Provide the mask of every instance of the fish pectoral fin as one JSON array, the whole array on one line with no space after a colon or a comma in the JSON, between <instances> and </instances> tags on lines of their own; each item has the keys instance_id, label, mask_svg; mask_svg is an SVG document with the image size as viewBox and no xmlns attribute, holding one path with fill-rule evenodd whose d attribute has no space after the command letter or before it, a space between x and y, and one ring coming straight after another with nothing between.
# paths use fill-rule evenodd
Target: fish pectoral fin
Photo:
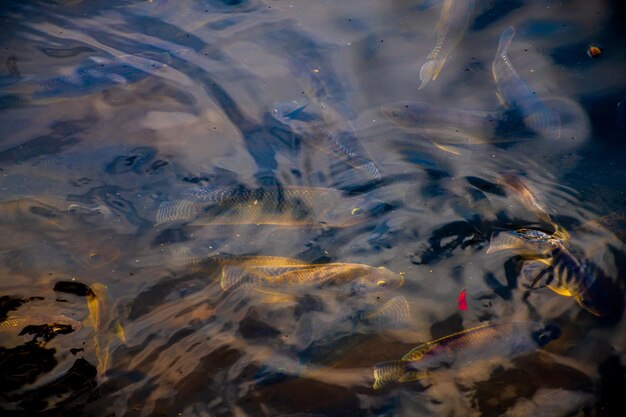
<instances>
[{"instance_id":1,"label":"fish pectoral fin","mask_svg":"<svg viewBox=\"0 0 626 417\"><path fill-rule=\"evenodd\" d=\"M507 110L510 110L511 107L510 106L500 93L496 91L496 94L495 92L498 101L503 108Z\"/></svg>"},{"instance_id":2,"label":"fish pectoral fin","mask_svg":"<svg viewBox=\"0 0 626 417\"><path fill-rule=\"evenodd\" d=\"M401 382L411 382L425 379L428 377L428 373L424 371L410 371L405 373L400 377L398 381Z\"/></svg>"},{"instance_id":3,"label":"fish pectoral fin","mask_svg":"<svg viewBox=\"0 0 626 417\"><path fill-rule=\"evenodd\" d=\"M126 344L126 339L125 332L121 324L116 319L115 331L116 335L120 341L124 344Z\"/></svg>"},{"instance_id":4,"label":"fish pectoral fin","mask_svg":"<svg viewBox=\"0 0 626 417\"><path fill-rule=\"evenodd\" d=\"M416 361L421 359L426 353L432 349L433 345L429 343L424 343L419 345L403 356L402 361Z\"/></svg>"},{"instance_id":5,"label":"fish pectoral fin","mask_svg":"<svg viewBox=\"0 0 626 417\"><path fill-rule=\"evenodd\" d=\"M283 303L292 302L297 298L293 295L281 293L274 292L266 290L258 289L258 287L255 291L266 296L261 299L261 302L266 303L272 304L277 303Z\"/></svg>"},{"instance_id":6,"label":"fish pectoral fin","mask_svg":"<svg viewBox=\"0 0 626 417\"><path fill-rule=\"evenodd\" d=\"M461 155L461 152L457 150L451 146L442 145L442 144L437 142L433 140L431 140L431 141L435 147L445 152L451 153L455 155Z\"/></svg>"},{"instance_id":7,"label":"fish pectoral fin","mask_svg":"<svg viewBox=\"0 0 626 417\"><path fill-rule=\"evenodd\" d=\"M563 287L548 284L547 287L557 294L563 296L567 297L571 297L574 295L570 290Z\"/></svg>"},{"instance_id":8,"label":"fish pectoral fin","mask_svg":"<svg viewBox=\"0 0 626 417\"><path fill-rule=\"evenodd\" d=\"M437 76L441 69L443 63L435 59L430 59L422 65L419 76L420 76L421 83L418 89L421 89L429 82L436 79Z\"/></svg>"}]
</instances>

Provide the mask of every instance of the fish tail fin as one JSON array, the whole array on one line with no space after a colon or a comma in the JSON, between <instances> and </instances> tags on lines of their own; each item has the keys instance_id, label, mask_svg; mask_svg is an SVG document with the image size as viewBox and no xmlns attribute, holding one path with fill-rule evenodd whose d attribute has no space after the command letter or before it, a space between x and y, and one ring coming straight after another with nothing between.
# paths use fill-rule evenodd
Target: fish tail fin
<instances>
[{"instance_id":1,"label":"fish tail fin","mask_svg":"<svg viewBox=\"0 0 626 417\"><path fill-rule=\"evenodd\" d=\"M389 361L383 362L374 365L374 380L373 389L379 389L391 382L398 381L407 373L407 362L401 361Z\"/></svg>"},{"instance_id":2,"label":"fish tail fin","mask_svg":"<svg viewBox=\"0 0 626 417\"><path fill-rule=\"evenodd\" d=\"M165 201L160 204L157 210L156 217L156 225L158 225L171 222L191 220L195 218L198 213L198 206L196 202L185 200L179 200L175 201Z\"/></svg>"},{"instance_id":3,"label":"fish tail fin","mask_svg":"<svg viewBox=\"0 0 626 417\"><path fill-rule=\"evenodd\" d=\"M247 269L231 265L227 265L222 268L221 286L224 291L228 291L243 286L252 286L258 283L261 278L257 275Z\"/></svg>"},{"instance_id":4,"label":"fish tail fin","mask_svg":"<svg viewBox=\"0 0 626 417\"><path fill-rule=\"evenodd\" d=\"M429 60L423 64L420 70L420 75L419 73L421 83L418 89L422 89L429 82L437 77L440 68L438 69L438 60Z\"/></svg>"},{"instance_id":5,"label":"fish tail fin","mask_svg":"<svg viewBox=\"0 0 626 417\"><path fill-rule=\"evenodd\" d=\"M404 296L397 296L387 302L378 310L367 317L367 319L378 327L383 328L397 328L406 325L410 316L410 307L408 302Z\"/></svg>"},{"instance_id":6,"label":"fish tail fin","mask_svg":"<svg viewBox=\"0 0 626 417\"><path fill-rule=\"evenodd\" d=\"M381 174L379 168L373 163L375 162L368 161L363 164L361 164L358 168L368 175L370 177L373 179L379 179L381 178Z\"/></svg>"},{"instance_id":7,"label":"fish tail fin","mask_svg":"<svg viewBox=\"0 0 626 417\"><path fill-rule=\"evenodd\" d=\"M549 139L555 140L560 138L561 134L561 122L559 113L552 109L546 108L545 110L536 112L527 116L524 120L527 127L532 130Z\"/></svg>"},{"instance_id":8,"label":"fish tail fin","mask_svg":"<svg viewBox=\"0 0 626 417\"><path fill-rule=\"evenodd\" d=\"M299 324L296 330L295 334L296 342L299 348L304 349L312 344L316 338L316 333L314 323L310 314L303 317L299 320Z\"/></svg>"},{"instance_id":9,"label":"fish tail fin","mask_svg":"<svg viewBox=\"0 0 626 417\"><path fill-rule=\"evenodd\" d=\"M513 26L509 26L509 27L505 29L502 33L498 44L498 48L496 53L496 57L500 57L506 55L510 46L515 35L515 30Z\"/></svg>"}]
</instances>

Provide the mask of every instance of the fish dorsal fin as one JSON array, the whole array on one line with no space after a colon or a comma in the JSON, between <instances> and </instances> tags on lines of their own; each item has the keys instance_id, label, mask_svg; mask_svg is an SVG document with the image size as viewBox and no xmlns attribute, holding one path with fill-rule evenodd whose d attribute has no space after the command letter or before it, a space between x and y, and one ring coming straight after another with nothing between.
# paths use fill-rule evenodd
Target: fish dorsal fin
<instances>
[{"instance_id":1,"label":"fish dorsal fin","mask_svg":"<svg viewBox=\"0 0 626 417\"><path fill-rule=\"evenodd\" d=\"M381 308L367 316L367 320L381 328L395 328L403 326L408 323L410 316L410 305L404 296L397 296L385 303Z\"/></svg>"},{"instance_id":2,"label":"fish dorsal fin","mask_svg":"<svg viewBox=\"0 0 626 417\"><path fill-rule=\"evenodd\" d=\"M249 269L238 265L227 265L222 268L221 286L224 291L228 291L241 286L253 286L258 283L262 278Z\"/></svg>"},{"instance_id":3,"label":"fish dorsal fin","mask_svg":"<svg viewBox=\"0 0 626 417\"><path fill-rule=\"evenodd\" d=\"M402 359L402 361L418 361L428 352L439 344L450 339L456 338L467 333L473 332L484 328L492 326L492 324L487 322L475 327L457 332L434 340L429 342L424 343L418 346L406 354Z\"/></svg>"},{"instance_id":4,"label":"fish dorsal fin","mask_svg":"<svg viewBox=\"0 0 626 417\"><path fill-rule=\"evenodd\" d=\"M423 356L436 345L431 342L427 342L417 346L410 351L402 357L402 361L417 361L423 358Z\"/></svg>"}]
</instances>

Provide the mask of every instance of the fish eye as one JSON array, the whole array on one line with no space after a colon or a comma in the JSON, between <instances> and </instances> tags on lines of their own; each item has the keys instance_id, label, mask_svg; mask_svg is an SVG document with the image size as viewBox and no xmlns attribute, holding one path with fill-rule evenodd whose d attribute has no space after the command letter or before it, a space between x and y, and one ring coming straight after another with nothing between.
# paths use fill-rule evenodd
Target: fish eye
<instances>
[{"instance_id":1,"label":"fish eye","mask_svg":"<svg viewBox=\"0 0 626 417\"><path fill-rule=\"evenodd\" d=\"M356 207L352 209L351 212L352 215L358 215L362 214L363 210L357 207Z\"/></svg>"},{"instance_id":2,"label":"fish eye","mask_svg":"<svg viewBox=\"0 0 626 417\"><path fill-rule=\"evenodd\" d=\"M545 332L543 333L541 333L538 337L539 340L542 341L546 340L548 338L548 334Z\"/></svg>"},{"instance_id":3,"label":"fish eye","mask_svg":"<svg viewBox=\"0 0 626 417\"><path fill-rule=\"evenodd\" d=\"M387 285L387 281L385 280L378 280L376 284L379 287L386 287Z\"/></svg>"}]
</instances>

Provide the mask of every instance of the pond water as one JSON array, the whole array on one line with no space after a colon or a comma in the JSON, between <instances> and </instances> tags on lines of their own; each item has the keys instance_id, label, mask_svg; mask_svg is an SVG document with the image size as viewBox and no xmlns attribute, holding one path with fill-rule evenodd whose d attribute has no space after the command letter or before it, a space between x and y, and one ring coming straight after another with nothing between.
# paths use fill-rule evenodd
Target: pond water
<instances>
[{"instance_id":1,"label":"pond water","mask_svg":"<svg viewBox=\"0 0 626 417\"><path fill-rule=\"evenodd\" d=\"M624 2L603 0L343 0L173 0L3 1L0 14L5 28L0 35L0 309L0 409L5 416L621 416L626 373L626 325L623 315L626 280L626 55Z\"/></svg>"}]
</instances>

